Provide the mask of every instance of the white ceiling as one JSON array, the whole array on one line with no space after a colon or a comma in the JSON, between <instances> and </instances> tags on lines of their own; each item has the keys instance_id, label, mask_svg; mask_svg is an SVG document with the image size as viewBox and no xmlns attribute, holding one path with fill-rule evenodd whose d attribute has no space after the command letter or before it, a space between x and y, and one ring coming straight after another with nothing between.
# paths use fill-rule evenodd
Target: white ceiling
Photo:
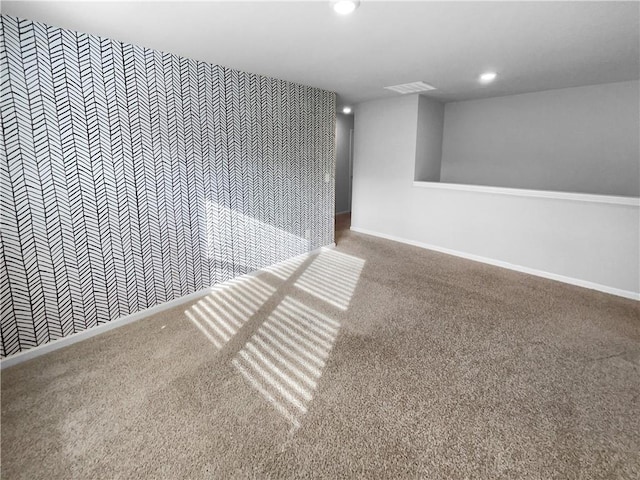
<instances>
[{"instance_id":1,"label":"white ceiling","mask_svg":"<svg viewBox=\"0 0 640 480\"><path fill-rule=\"evenodd\" d=\"M328 0L308 2L24 2L3 1L1 12L75 30L104 36L196 59L335 91L343 105L397 94L383 90L385 86L422 80L437 87L429 96L448 101L478 98L635 79L640 76L640 2L411 2L363 0L359 9L351 16L341 17L333 13ZM498 80L489 86L481 86L475 79L485 69L499 72Z\"/></svg>"}]
</instances>

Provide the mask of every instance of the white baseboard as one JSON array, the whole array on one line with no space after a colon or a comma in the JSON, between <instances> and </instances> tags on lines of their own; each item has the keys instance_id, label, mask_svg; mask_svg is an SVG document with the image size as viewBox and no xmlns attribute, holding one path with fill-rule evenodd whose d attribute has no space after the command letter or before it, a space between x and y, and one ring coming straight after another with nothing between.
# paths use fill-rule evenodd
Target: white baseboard
<instances>
[{"instance_id":1,"label":"white baseboard","mask_svg":"<svg viewBox=\"0 0 640 480\"><path fill-rule=\"evenodd\" d=\"M467 253L447 248L407 239L374 231L358 227L351 226L351 230L357 232L423 248L483 263L508 269L565 283L598 291L634 300L640 300L640 293L620 289L572 277L565 276L532 268L514 264L490 258Z\"/></svg>"},{"instance_id":2,"label":"white baseboard","mask_svg":"<svg viewBox=\"0 0 640 480\"><path fill-rule=\"evenodd\" d=\"M209 287L178 298L140 311L111 321L49 342L23 351L5 358L0 361L0 370L17 364L87 339L158 313L175 307L193 300L210 293L215 287Z\"/></svg>"},{"instance_id":3,"label":"white baseboard","mask_svg":"<svg viewBox=\"0 0 640 480\"><path fill-rule=\"evenodd\" d=\"M29 349L10 356L5 358L0 361L0 369L4 369L23 362L101 334L164 311L186 303L208 294L226 284L226 282L200 290L175 299L126 316L111 321L107 323L78 332ZM292 258L312 255L328 248L329 249L335 248L335 243L332 243ZM256 276L262 272L262 270L257 270L233 279Z\"/></svg>"}]
</instances>

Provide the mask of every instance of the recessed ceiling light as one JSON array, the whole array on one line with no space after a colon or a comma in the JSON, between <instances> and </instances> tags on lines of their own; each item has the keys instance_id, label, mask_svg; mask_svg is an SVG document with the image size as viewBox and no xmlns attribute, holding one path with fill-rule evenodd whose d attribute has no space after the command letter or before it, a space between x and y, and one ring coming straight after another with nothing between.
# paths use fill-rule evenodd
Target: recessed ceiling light
<instances>
[{"instance_id":1,"label":"recessed ceiling light","mask_svg":"<svg viewBox=\"0 0 640 480\"><path fill-rule=\"evenodd\" d=\"M335 12L341 15L347 15L351 13L356 10L359 5L360 1L358 0L335 0L331 2L333 8Z\"/></svg>"},{"instance_id":2,"label":"recessed ceiling light","mask_svg":"<svg viewBox=\"0 0 640 480\"><path fill-rule=\"evenodd\" d=\"M350 114L352 111L351 107L344 107L342 111L343 111L344 114Z\"/></svg>"},{"instance_id":3,"label":"recessed ceiling light","mask_svg":"<svg viewBox=\"0 0 640 480\"><path fill-rule=\"evenodd\" d=\"M489 83L495 80L497 76L497 73L493 72L486 72L482 74L481 74L479 78L479 82L485 84Z\"/></svg>"}]
</instances>

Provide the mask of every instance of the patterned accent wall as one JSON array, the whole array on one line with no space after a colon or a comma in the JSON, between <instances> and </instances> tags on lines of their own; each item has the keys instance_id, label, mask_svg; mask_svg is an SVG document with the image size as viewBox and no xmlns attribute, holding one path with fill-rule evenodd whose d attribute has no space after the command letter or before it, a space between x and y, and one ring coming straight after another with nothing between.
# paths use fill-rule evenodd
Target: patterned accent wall
<instances>
[{"instance_id":1,"label":"patterned accent wall","mask_svg":"<svg viewBox=\"0 0 640 480\"><path fill-rule=\"evenodd\" d=\"M102 38L2 15L0 59L2 137L1 162L0 294L2 301L0 354L4 357L162 303L333 242L335 94Z\"/></svg>"}]
</instances>

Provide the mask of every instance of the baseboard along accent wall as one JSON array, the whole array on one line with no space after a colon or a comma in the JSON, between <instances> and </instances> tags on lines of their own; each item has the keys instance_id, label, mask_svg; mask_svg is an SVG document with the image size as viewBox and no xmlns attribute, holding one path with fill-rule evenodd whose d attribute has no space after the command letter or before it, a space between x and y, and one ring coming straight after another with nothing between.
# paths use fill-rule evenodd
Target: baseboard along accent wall
<instances>
[{"instance_id":1,"label":"baseboard along accent wall","mask_svg":"<svg viewBox=\"0 0 640 480\"><path fill-rule=\"evenodd\" d=\"M335 146L335 97L332 93L98 37L3 15L1 19L0 66L3 137L1 168L0 292L2 304L0 355L4 357L139 312L333 242Z\"/></svg>"},{"instance_id":2,"label":"baseboard along accent wall","mask_svg":"<svg viewBox=\"0 0 640 480\"><path fill-rule=\"evenodd\" d=\"M235 282L239 279L244 278L259 277L265 270L257 270L215 286L211 286L178 298L102 324L98 326L80 331L70 335L22 351L4 358L0 360L0 369L4 369L49 353L102 334L115 329L196 300ZM280 264L286 265L298 258L306 258L312 255L335 248L335 243L308 252L286 260ZM273 266L267 268L279 268L280 263Z\"/></svg>"}]
</instances>

